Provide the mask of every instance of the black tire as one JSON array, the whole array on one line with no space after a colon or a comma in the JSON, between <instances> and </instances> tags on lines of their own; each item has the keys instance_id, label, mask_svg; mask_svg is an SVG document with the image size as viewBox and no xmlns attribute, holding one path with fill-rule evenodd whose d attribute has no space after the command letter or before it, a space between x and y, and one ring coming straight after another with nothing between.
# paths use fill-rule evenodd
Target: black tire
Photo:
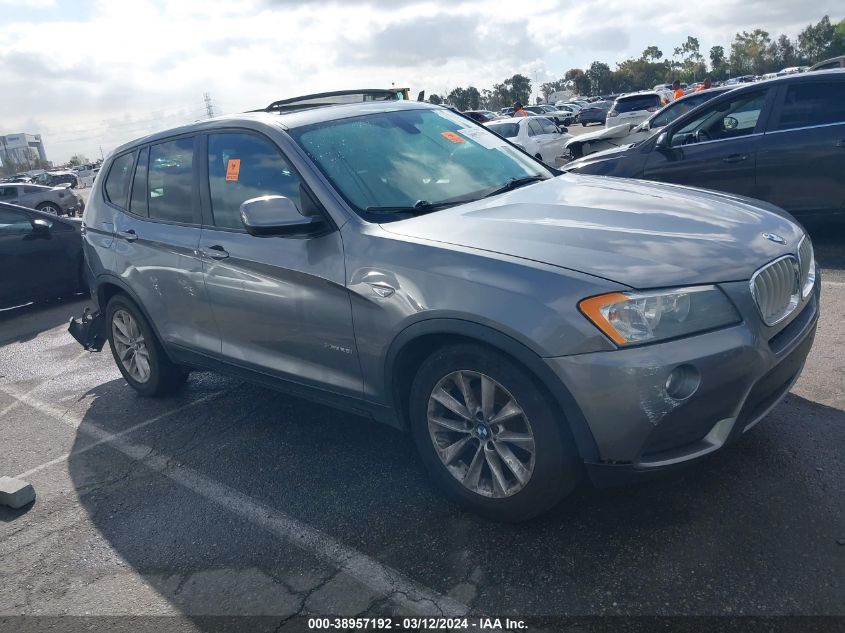
<instances>
[{"instance_id":1,"label":"black tire","mask_svg":"<svg viewBox=\"0 0 845 633\"><path fill-rule=\"evenodd\" d=\"M109 300L106 310L106 325L108 341L116 364L127 383L141 395L151 397L165 396L173 393L184 384L188 376L188 371L170 360L147 320L131 299L123 294L117 294ZM115 314L119 309L128 313L138 325L146 343L149 358L150 374L148 379L144 382L140 382L130 375L119 358L115 345L112 322Z\"/></svg>"},{"instance_id":2,"label":"black tire","mask_svg":"<svg viewBox=\"0 0 845 633\"><path fill-rule=\"evenodd\" d=\"M587 127L588 124L586 122L582 122L582 126L585 127Z\"/></svg>"},{"instance_id":3,"label":"black tire","mask_svg":"<svg viewBox=\"0 0 845 633\"><path fill-rule=\"evenodd\" d=\"M551 509L575 488L580 480L583 468L572 435L559 409L537 384L530 372L503 354L480 345L461 344L438 349L422 363L412 384L409 401L409 419L413 436L425 467L438 486L451 498L469 510L494 520L512 523L526 521ZM510 496L497 498L482 495L467 488L445 467L435 449L428 427L428 403L432 391L445 376L462 369L485 374L507 389L525 413L530 422L535 441L534 470L523 488Z\"/></svg>"},{"instance_id":4,"label":"black tire","mask_svg":"<svg viewBox=\"0 0 845 633\"><path fill-rule=\"evenodd\" d=\"M52 203L48 202L44 202L37 206L37 210L59 216L61 215L61 209L56 205Z\"/></svg>"}]
</instances>

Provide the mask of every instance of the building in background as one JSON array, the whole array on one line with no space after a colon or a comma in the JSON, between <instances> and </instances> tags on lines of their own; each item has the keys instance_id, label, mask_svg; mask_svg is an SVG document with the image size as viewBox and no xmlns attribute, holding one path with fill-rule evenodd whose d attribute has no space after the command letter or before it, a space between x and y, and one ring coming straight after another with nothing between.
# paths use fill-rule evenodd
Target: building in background
<instances>
[{"instance_id":1,"label":"building in background","mask_svg":"<svg viewBox=\"0 0 845 633\"><path fill-rule=\"evenodd\" d=\"M47 162L46 154L40 134L34 134L18 133L20 134L0 135L0 166L9 169L24 171L46 166Z\"/></svg>"}]
</instances>

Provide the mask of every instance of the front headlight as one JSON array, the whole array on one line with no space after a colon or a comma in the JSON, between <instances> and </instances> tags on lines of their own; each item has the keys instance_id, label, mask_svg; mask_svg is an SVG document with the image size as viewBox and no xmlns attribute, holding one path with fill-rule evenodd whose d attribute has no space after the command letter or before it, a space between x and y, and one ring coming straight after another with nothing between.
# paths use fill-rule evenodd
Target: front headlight
<instances>
[{"instance_id":1,"label":"front headlight","mask_svg":"<svg viewBox=\"0 0 845 633\"><path fill-rule=\"evenodd\" d=\"M741 321L739 314L723 292L714 286L699 286L649 292L616 292L584 299L578 304L581 311L589 320L614 342L622 346L641 344L685 336L734 324Z\"/></svg>"}]
</instances>

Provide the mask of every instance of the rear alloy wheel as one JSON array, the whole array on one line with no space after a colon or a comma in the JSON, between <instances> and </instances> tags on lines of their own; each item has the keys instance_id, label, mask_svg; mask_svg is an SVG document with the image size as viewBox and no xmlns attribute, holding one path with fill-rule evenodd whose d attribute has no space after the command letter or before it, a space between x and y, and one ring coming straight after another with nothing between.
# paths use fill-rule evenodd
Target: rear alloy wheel
<instances>
[{"instance_id":1,"label":"rear alloy wheel","mask_svg":"<svg viewBox=\"0 0 845 633\"><path fill-rule=\"evenodd\" d=\"M117 309L112 316L112 336L115 347L115 351L123 368L130 376L134 380L139 383L145 383L149 380L151 373L149 351L145 340L136 321L128 312L122 309Z\"/></svg>"},{"instance_id":2,"label":"rear alloy wheel","mask_svg":"<svg viewBox=\"0 0 845 633\"><path fill-rule=\"evenodd\" d=\"M537 385L529 372L500 352L473 344L461 344L437 350L421 366L413 383L409 400L412 431L423 461L433 478L449 496L471 510L493 519L510 522L524 521L550 509L577 486L581 473L581 466L570 431L558 408Z\"/></svg>"},{"instance_id":3,"label":"rear alloy wheel","mask_svg":"<svg viewBox=\"0 0 845 633\"><path fill-rule=\"evenodd\" d=\"M152 329L143 315L133 302L124 295L117 295L109 301L107 309L107 333L112 353L119 370L129 385L142 395L149 396L160 396L172 393L184 383L188 374L186 370L170 361Z\"/></svg>"},{"instance_id":4,"label":"rear alloy wheel","mask_svg":"<svg viewBox=\"0 0 845 633\"><path fill-rule=\"evenodd\" d=\"M58 206L52 203L46 202L38 205L37 210L48 213L58 216L61 212Z\"/></svg>"}]
</instances>

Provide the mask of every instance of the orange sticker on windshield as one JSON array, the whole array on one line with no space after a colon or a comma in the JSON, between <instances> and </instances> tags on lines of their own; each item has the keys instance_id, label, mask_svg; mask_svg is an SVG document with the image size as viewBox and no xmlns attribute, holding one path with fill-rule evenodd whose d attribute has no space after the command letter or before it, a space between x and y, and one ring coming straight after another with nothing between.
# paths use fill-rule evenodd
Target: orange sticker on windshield
<instances>
[{"instance_id":1,"label":"orange sticker on windshield","mask_svg":"<svg viewBox=\"0 0 845 633\"><path fill-rule=\"evenodd\" d=\"M441 132L441 135L448 140L453 143L463 143L464 139L459 135L454 132L450 131Z\"/></svg>"},{"instance_id":2,"label":"orange sticker on windshield","mask_svg":"<svg viewBox=\"0 0 845 633\"><path fill-rule=\"evenodd\" d=\"M230 159L227 166L226 181L237 181L239 177L240 159Z\"/></svg>"}]
</instances>

